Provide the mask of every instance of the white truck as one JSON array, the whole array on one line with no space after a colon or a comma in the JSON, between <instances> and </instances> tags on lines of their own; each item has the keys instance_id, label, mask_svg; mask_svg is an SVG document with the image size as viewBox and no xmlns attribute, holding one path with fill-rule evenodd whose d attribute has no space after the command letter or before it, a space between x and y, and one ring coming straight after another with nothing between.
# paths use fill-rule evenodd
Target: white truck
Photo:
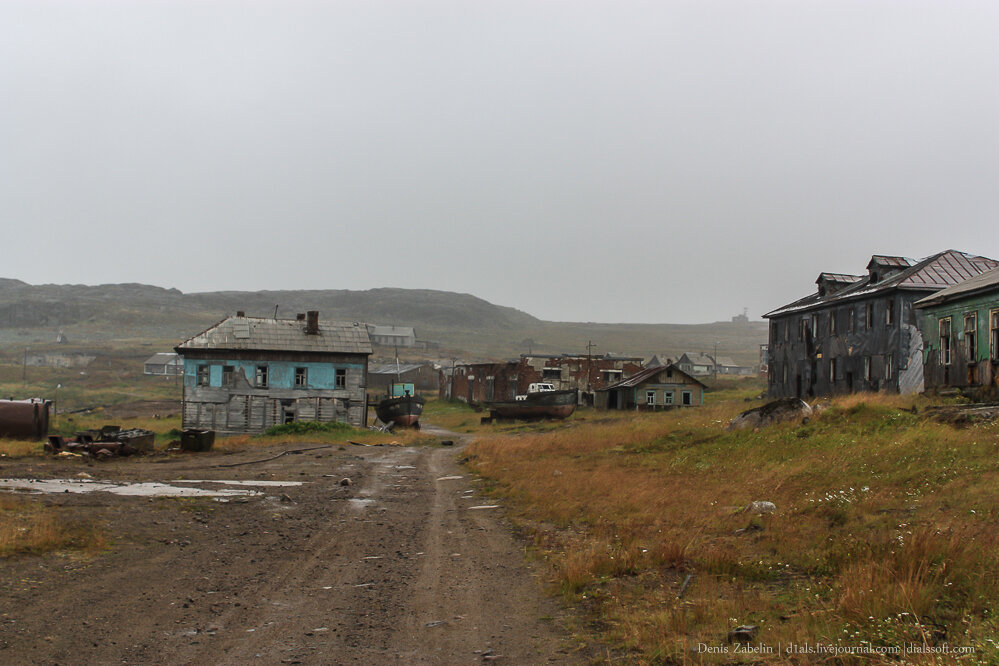
<instances>
[{"instance_id":1,"label":"white truck","mask_svg":"<svg viewBox=\"0 0 999 666\"><path fill-rule=\"evenodd\" d=\"M526 394L516 396L514 400L521 401L527 400L527 394L553 391L557 390L553 384L549 383L530 383Z\"/></svg>"}]
</instances>

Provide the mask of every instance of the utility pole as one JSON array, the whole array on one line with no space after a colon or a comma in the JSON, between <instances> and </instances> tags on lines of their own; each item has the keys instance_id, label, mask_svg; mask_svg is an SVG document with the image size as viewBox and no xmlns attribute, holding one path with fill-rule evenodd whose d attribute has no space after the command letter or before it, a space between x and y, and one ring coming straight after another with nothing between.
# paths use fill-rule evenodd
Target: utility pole
<instances>
[{"instance_id":1,"label":"utility pole","mask_svg":"<svg viewBox=\"0 0 999 666\"><path fill-rule=\"evenodd\" d=\"M586 345L587 351L587 372L586 379L587 377L586 388L587 392L589 392L591 387L591 364L592 350L595 346L590 339Z\"/></svg>"},{"instance_id":2,"label":"utility pole","mask_svg":"<svg viewBox=\"0 0 999 666\"><path fill-rule=\"evenodd\" d=\"M717 354L718 343L717 340L714 344L714 356L712 357L713 367L713 376L714 380L717 380L718 369Z\"/></svg>"}]
</instances>

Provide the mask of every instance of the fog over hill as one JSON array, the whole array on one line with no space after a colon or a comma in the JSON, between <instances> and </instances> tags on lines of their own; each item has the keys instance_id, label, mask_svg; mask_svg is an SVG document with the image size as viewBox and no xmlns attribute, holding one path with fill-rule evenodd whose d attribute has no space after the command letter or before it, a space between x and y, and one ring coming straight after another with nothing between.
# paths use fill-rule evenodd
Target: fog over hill
<instances>
[{"instance_id":1,"label":"fog over hill","mask_svg":"<svg viewBox=\"0 0 999 666\"><path fill-rule=\"evenodd\" d=\"M685 351L714 351L748 365L756 362L759 344L766 339L766 325L761 322L721 322L701 325L546 322L514 308L495 305L473 295L431 290L384 288L363 291L333 290L232 291L189 293L143 284L73 285L32 285L14 279L0 279L0 342L6 345L49 339L48 332L64 331L72 342L95 344L108 339L182 340L239 310L253 316L292 318L298 313L319 309L321 318L415 327L419 339L439 343L439 355L466 358L502 358L524 353L584 353L588 343L593 343L593 354L617 353L648 357L654 354L676 355Z\"/></svg>"}]
</instances>

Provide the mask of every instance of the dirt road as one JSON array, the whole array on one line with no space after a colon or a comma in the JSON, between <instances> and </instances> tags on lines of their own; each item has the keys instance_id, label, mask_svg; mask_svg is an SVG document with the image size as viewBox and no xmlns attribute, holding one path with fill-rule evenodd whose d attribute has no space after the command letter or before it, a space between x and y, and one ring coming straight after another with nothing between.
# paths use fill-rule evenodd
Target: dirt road
<instances>
[{"instance_id":1,"label":"dirt road","mask_svg":"<svg viewBox=\"0 0 999 666\"><path fill-rule=\"evenodd\" d=\"M115 542L110 552L89 559L52 555L0 561L3 573L0 595L0 663L278 664L579 663L558 628L559 609L543 595L535 573L524 563L523 550L500 520L502 510L475 490L477 484L454 461L456 449L346 446L320 449L246 465L218 467L266 458L294 445L222 456L126 459L95 465L54 460L0 463L0 478L73 478L83 470L95 480L165 482L177 487L226 489L263 494L214 498L169 498L74 492L32 496L37 501L61 505L70 514L98 518ZM296 483L301 485L225 485L205 480Z\"/></svg>"}]
</instances>

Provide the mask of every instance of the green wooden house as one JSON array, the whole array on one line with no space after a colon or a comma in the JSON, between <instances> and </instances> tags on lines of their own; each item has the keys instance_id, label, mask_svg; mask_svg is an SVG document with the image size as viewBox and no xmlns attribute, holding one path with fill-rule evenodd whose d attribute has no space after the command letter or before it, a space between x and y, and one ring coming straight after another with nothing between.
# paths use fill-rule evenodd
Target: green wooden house
<instances>
[{"instance_id":1,"label":"green wooden house","mask_svg":"<svg viewBox=\"0 0 999 666\"><path fill-rule=\"evenodd\" d=\"M918 301L914 306L922 312L922 334L924 341L924 382L927 390L954 388L998 391L999 387L999 269L994 269L964 281Z\"/></svg>"}]
</instances>

